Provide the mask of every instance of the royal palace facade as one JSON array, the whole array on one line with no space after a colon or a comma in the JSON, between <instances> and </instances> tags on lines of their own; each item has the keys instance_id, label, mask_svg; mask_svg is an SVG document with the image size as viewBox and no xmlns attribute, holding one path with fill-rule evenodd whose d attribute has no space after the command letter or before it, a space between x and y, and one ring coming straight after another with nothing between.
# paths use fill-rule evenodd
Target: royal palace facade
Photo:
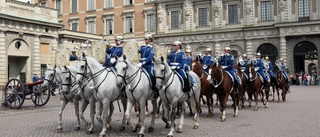
<instances>
[{"instance_id":1,"label":"royal palace facade","mask_svg":"<svg viewBox=\"0 0 320 137\"><path fill-rule=\"evenodd\" d=\"M264 56L269 56L273 62L278 58L283 58L289 73L303 72L319 74L319 70L320 30L320 2L316 0L65 0L32 0L30 4L11 0L0 0L0 85L4 84L9 78L18 77L24 82L30 82L33 74L42 75L45 70L45 64L55 64L55 51L59 49L78 50L87 41L106 39L112 42L115 35L122 34L126 41L136 38L143 45L143 37L148 33L153 34L156 45L171 47L172 41L181 40L184 49L192 49L195 54L199 54L208 47L212 48L214 56L218 57L226 46L230 46L233 56L238 57L244 53L251 57L255 57L255 53L260 52Z\"/></svg>"}]
</instances>

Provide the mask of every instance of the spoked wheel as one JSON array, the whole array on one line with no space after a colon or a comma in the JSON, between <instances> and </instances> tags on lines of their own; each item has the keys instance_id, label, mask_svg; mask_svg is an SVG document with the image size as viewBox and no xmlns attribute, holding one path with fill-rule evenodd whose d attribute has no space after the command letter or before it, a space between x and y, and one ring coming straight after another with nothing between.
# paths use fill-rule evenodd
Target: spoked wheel
<instances>
[{"instance_id":1,"label":"spoked wheel","mask_svg":"<svg viewBox=\"0 0 320 137\"><path fill-rule=\"evenodd\" d=\"M33 93L31 95L31 99L36 106L42 106L44 105L49 101L50 97L50 91L49 89L45 87L41 87L41 85L35 85L33 89Z\"/></svg>"},{"instance_id":2,"label":"spoked wheel","mask_svg":"<svg viewBox=\"0 0 320 137\"><path fill-rule=\"evenodd\" d=\"M8 106L8 107L16 109L20 109L20 108L24 102L25 98L24 87L24 85L20 80L16 79L11 79L6 83L4 91L4 101L2 105L4 106Z\"/></svg>"}]
</instances>

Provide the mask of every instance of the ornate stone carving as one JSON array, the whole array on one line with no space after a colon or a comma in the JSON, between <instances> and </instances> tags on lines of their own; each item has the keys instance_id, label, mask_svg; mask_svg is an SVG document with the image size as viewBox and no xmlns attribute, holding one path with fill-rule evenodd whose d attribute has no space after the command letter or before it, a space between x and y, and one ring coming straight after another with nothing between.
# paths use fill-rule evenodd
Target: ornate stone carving
<instances>
[{"instance_id":1,"label":"ornate stone carving","mask_svg":"<svg viewBox=\"0 0 320 137\"><path fill-rule=\"evenodd\" d=\"M221 8L219 3L217 2L216 1L213 5L213 13L214 17L218 17L220 9Z\"/></svg>"},{"instance_id":2,"label":"ornate stone carving","mask_svg":"<svg viewBox=\"0 0 320 137\"><path fill-rule=\"evenodd\" d=\"M186 0L183 6L184 8L184 15L183 13L184 17L184 21L185 25L184 23L185 30L191 30L192 28L192 18L193 12L192 14L193 10L192 5L190 0Z\"/></svg>"},{"instance_id":3,"label":"ornate stone carving","mask_svg":"<svg viewBox=\"0 0 320 137\"><path fill-rule=\"evenodd\" d=\"M278 5L280 10L280 11L284 11L286 7L286 1L284 0L279 0L278 4L279 3Z\"/></svg>"},{"instance_id":4,"label":"ornate stone carving","mask_svg":"<svg viewBox=\"0 0 320 137\"><path fill-rule=\"evenodd\" d=\"M250 14L252 11L252 4L251 0L247 0L243 3L245 3L245 12L246 14Z\"/></svg>"},{"instance_id":5,"label":"ornate stone carving","mask_svg":"<svg viewBox=\"0 0 320 137\"><path fill-rule=\"evenodd\" d=\"M159 27L158 31L160 32L164 32L165 30L164 25L165 27L166 14L165 5L160 3L158 5L158 29Z\"/></svg>"}]
</instances>

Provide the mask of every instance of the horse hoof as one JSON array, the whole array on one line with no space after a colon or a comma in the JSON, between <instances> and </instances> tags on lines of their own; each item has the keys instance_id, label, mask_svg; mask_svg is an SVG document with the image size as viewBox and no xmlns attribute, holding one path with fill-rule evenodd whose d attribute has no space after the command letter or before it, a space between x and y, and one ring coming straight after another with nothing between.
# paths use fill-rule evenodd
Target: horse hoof
<instances>
[{"instance_id":1,"label":"horse hoof","mask_svg":"<svg viewBox=\"0 0 320 137\"><path fill-rule=\"evenodd\" d=\"M62 131L62 128L58 128L57 131L59 133L63 132Z\"/></svg>"},{"instance_id":2,"label":"horse hoof","mask_svg":"<svg viewBox=\"0 0 320 137\"><path fill-rule=\"evenodd\" d=\"M233 117L237 117L237 114L234 114Z\"/></svg>"},{"instance_id":3,"label":"horse hoof","mask_svg":"<svg viewBox=\"0 0 320 137\"><path fill-rule=\"evenodd\" d=\"M255 108L254 111L258 111L258 108Z\"/></svg>"},{"instance_id":4,"label":"horse hoof","mask_svg":"<svg viewBox=\"0 0 320 137\"><path fill-rule=\"evenodd\" d=\"M178 133L182 133L183 131L183 129L182 128L178 128L176 132Z\"/></svg>"},{"instance_id":5,"label":"horse hoof","mask_svg":"<svg viewBox=\"0 0 320 137\"><path fill-rule=\"evenodd\" d=\"M105 135L99 135L99 137L105 137Z\"/></svg>"},{"instance_id":6,"label":"horse hoof","mask_svg":"<svg viewBox=\"0 0 320 137\"><path fill-rule=\"evenodd\" d=\"M141 128L141 126L142 125L138 124L137 123L136 128Z\"/></svg>"},{"instance_id":7,"label":"horse hoof","mask_svg":"<svg viewBox=\"0 0 320 137\"><path fill-rule=\"evenodd\" d=\"M149 127L148 130L148 132L153 132L154 130L154 128L153 127Z\"/></svg>"},{"instance_id":8,"label":"horse hoof","mask_svg":"<svg viewBox=\"0 0 320 137\"><path fill-rule=\"evenodd\" d=\"M80 130L80 127L77 127L73 130Z\"/></svg>"},{"instance_id":9,"label":"horse hoof","mask_svg":"<svg viewBox=\"0 0 320 137\"><path fill-rule=\"evenodd\" d=\"M106 129L109 130L113 129L112 128L112 126L111 125L107 125Z\"/></svg>"},{"instance_id":10,"label":"horse hoof","mask_svg":"<svg viewBox=\"0 0 320 137\"><path fill-rule=\"evenodd\" d=\"M193 114L195 113L191 113L190 111L189 115L190 117L195 115Z\"/></svg>"},{"instance_id":11,"label":"horse hoof","mask_svg":"<svg viewBox=\"0 0 320 137\"><path fill-rule=\"evenodd\" d=\"M124 131L125 129L124 125L123 127L122 125L120 128L120 131Z\"/></svg>"},{"instance_id":12,"label":"horse hoof","mask_svg":"<svg viewBox=\"0 0 320 137\"><path fill-rule=\"evenodd\" d=\"M136 126L132 132L137 132L137 128Z\"/></svg>"},{"instance_id":13,"label":"horse hoof","mask_svg":"<svg viewBox=\"0 0 320 137\"><path fill-rule=\"evenodd\" d=\"M173 135L167 135L167 137L173 137Z\"/></svg>"},{"instance_id":14,"label":"horse hoof","mask_svg":"<svg viewBox=\"0 0 320 137\"><path fill-rule=\"evenodd\" d=\"M138 137L144 137L144 134L138 134Z\"/></svg>"},{"instance_id":15,"label":"horse hoof","mask_svg":"<svg viewBox=\"0 0 320 137\"><path fill-rule=\"evenodd\" d=\"M93 131L87 131L86 134L93 134Z\"/></svg>"},{"instance_id":16,"label":"horse hoof","mask_svg":"<svg viewBox=\"0 0 320 137\"><path fill-rule=\"evenodd\" d=\"M198 125L194 125L193 129L198 129L200 127Z\"/></svg>"},{"instance_id":17,"label":"horse hoof","mask_svg":"<svg viewBox=\"0 0 320 137\"><path fill-rule=\"evenodd\" d=\"M170 125L168 124L166 124L165 128L168 129L170 128Z\"/></svg>"},{"instance_id":18,"label":"horse hoof","mask_svg":"<svg viewBox=\"0 0 320 137\"><path fill-rule=\"evenodd\" d=\"M225 118L221 118L221 122L225 122L226 119Z\"/></svg>"},{"instance_id":19,"label":"horse hoof","mask_svg":"<svg viewBox=\"0 0 320 137\"><path fill-rule=\"evenodd\" d=\"M200 107L199 112L200 115L202 113L202 109Z\"/></svg>"}]
</instances>

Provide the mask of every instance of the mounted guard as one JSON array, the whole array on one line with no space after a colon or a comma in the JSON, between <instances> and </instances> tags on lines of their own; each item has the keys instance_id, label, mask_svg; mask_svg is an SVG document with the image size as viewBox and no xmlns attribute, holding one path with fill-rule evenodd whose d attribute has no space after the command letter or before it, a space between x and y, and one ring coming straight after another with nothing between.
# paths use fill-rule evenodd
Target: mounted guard
<instances>
[{"instance_id":1,"label":"mounted guard","mask_svg":"<svg viewBox=\"0 0 320 137\"><path fill-rule=\"evenodd\" d=\"M242 57L239 58L239 62L238 65L241 69L241 71L243 71L246 76L247 80L249 77L248 78L249 74L249 73L246 66L247 65L249 60L247 59L247 55L245 52L242 56Z\"/></svg>"},{"instance_id":2,"label":"mounted guard","mask_svg":"<svg viewBox=\"0 0 320 137\"><path fill-rule=\"evenodd\" d=\"M112 46L112 47L109 45L107 45L107 48L106 53L107 51L105 63L104 62L103 66L108 67L112 67L115 71L115 67L116 61L115 57L121 57L122 55L123 46L122 45L124 41L123 36L121 36L121 33L118 37L117 35L115 39L116 46Z\"/></svg>"},{"instance_id":3,"label":"mounted guard","mask_svg":"<svg viewBox=\"0 0 320 137\"><path fill-rule=\"evenodd\" d=\"M233 69L234 61L234 56L230 54L231 50L230 47L226 47L224 51L225 51L225 55L224 53L220 58L219 63L220 64L222 69L226 71L233 80L234 91L235 90L237 93L238 89L238 82L241 80L238 80L236 73L235 75L235 70Z\"/></svg>"},{"instance_id":4,"label":"mounted guard","mask_svg":"<svg viewBox=\"0 0 320 137\"><path fill-rule=\"evenodd\" d=\"M186 61L185 67L185 71L190 71L191 70L190 66L192 62L192 53L191 49L186 49L186 52L185 53L187 58Z\"/></svg>"},{"instance_id":5,"label":"mounted guard","mask_svg":"<svg viewBox=\"0 0 320 137\"><path fill-rule=\"evenodd\" d=\"M214 59L212 55L211 54L211 50L212 52L211 48L207 48L205 52L205 54L202 58L202 62L201 63L203 64L203 68L206 73L208 74L209 69L209 65L210 66L214 64Z\"/></svg>"},{"instance_id":6,"label":"mounted guard","mask_svg":"<svg viewBox=\"0 0 320 137\"><path fill-rule=\"evenodd\" d=\"M159 95L158 90L156 90L155 86L156 82L156 78L154 76L153 71L154 63L152 62L152 58L153 58L155 54L155 50L153 46L152 47L153 39L153 38L151 34L149 34L145 36L144 40L146 45L143 45L139 47L138 51L140 55L140 60L138 64L137 63L137 67L141 68L141 67L146 70L151 80L151 83L152 89L155 93L154 94L154 98L157 98Z\"/></svg>"},{"instance_id":7,"label":"mounted guard","mask_svg":"<svg viewBox=\"0 0 320 137\"><path fill-rule=\"evenodd\" d=\"M280 68L279 68L282 72L282 73L284 76L286 80L286 85L289 85L289 83L288 79L289 81L288 76L286 70L286 65L285 67L284 61L281 57L279 61Z\"/></svg>"},{"instance_id":8,"label":"mounted guard","mask_svg":"<svg viewBox=\"0 0 320 137\"><path fill-rule=\"evenodd\" d=\"M71 55L70 56L70 61L74 61L78 59L78 57L76 53L76 51L72 51Z\"/></svg>"},{"instance_id":9,"label":"mounted guard","mask_svg":"<svg viewBox=\"0 0 320 137\"><path fill-rule=\"evenodd\" d=\"M270 78L274 77L273 70L273 66L271 61L270 61L268 56L265 57L265 61L268 65L268 69L267 67L266 70Z\"/></svg>"},{"instance_id":10,"label":"mounted guard","mask_svg":"<svg viewBox=\"0 0 320 137\"><path fill-rule=\"evenodd\" d=\"M267 83L267 82L269 83L270 82L270 78L268 76L267 77L263 71L264 69L265 64L264 66L264 62L261 58L261 54L259 51L256 55L256 64L253 66L255 67L254 70L259 73L259 74L263 79L263 83Z\"/></svg>"},{"instance_id":11,"label":"mounted guard","mask_svg":"<svg viewBox=\"0 0 320 137\"><path fill-rule=\"evenodd\" d=\"M175 70L182 78L184 82L184 85L183 92L189 92L190 90L190 84L186 74L184 70L184 68L186 61L187 58L184 52L180 50L182 49L181 42L179 41L175 41L172 45L172 52L171 50L168 56L168 63L172 70Z\"/></svg>"}]
</instances>

